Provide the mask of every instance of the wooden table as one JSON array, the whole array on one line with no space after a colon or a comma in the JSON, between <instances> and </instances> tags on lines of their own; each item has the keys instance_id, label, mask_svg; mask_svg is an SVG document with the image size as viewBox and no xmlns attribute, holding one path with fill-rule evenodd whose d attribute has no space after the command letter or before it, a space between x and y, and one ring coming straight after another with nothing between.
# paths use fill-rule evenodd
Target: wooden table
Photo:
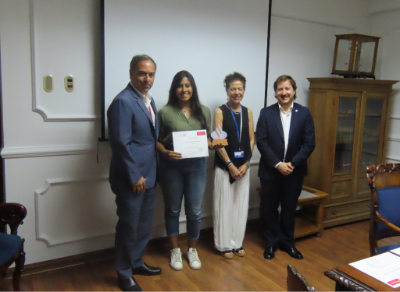
<instances>
[{"instance_id":1,"label":"wooden table","mask_svg":"<svg viewBox=\"0 0 400 292\"><path fill-rule=\"evenodd\" d=\"M323 231L323 227L322 223L323 219L323 204L328 195L327 193L314 189L309 187L303 186L303 190L298 200L297 207L308 207L312 205L316 206L316 210L300 210L297 212L295 226L295 233L294 237L297 238L313 234L317 234L318 236L322 236ZM261 187L257 188L258 192L261 197ZM260 218L261 216L261 207L260 205Z\"/></svg>"},{"instance_id":2,"label":"wooden table","mask_svg":"<svg viewBox=\"0 0 400 292\"><path fill-rule=\"evenodd\" d=\"M400 291L400 288L395 289L383 283L351 266L347 264L331 270L324 272L325 275L330 278L336 282L336 291Z\"/></svg>"},{"instance_id":3,"label":"wooden table","mask_svg":"<svg viewBox=\"0 0 400 292\"><path fill-rule=\"evenodd\" d=\"M302 207L311 205L315 205L317 209L316 212L308 212L308 210L300 210L296 216L295 229L295 233L294 237L297 238L317 233L318 236L322 236L323 230L323 204L328 195L327 193L314 189L309 187L303 186L303 190L298 200L297 206Z\"/></svg>"}]
</instances>

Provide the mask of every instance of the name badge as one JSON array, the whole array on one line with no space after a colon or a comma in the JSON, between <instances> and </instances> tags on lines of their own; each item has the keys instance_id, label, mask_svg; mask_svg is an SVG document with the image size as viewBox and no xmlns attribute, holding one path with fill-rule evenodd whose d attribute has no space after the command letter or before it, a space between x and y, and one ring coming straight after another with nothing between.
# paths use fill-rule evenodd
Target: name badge
<instances>
[{"instance_id":1,"label":"name badge","mask_svg":"<svg viewBox=\"0 0 400 292\"><path fill-rule=\"evenodd\" d=\"M236 159L245 157L244 156L244 152L243 150L239 151L241 150L237 151L234 151L234 158Z\"/></svg>"}]
</instances>

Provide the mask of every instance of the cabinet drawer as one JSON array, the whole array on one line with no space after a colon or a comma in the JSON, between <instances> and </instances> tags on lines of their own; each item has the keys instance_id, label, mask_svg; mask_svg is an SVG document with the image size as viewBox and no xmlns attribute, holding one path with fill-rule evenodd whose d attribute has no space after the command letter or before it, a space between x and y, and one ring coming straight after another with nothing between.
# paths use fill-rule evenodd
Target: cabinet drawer
<instances>
[{"instance_id":1,"label":"cabinet drawer","mask_svg":"<svg viewBox=\"0 0 400 292\"><path fill-rule=\"evenodd\" d=\"M345 204L336 206L328 207L330 206L325 207L324 215L325 219L326 219L345 216L346 217L350 217L354 216L355 217L360 215L360 213L364 213L368 214L369 211L370 213L370 201L362 201L364 202L360 202Z\"/></svg>"}]
</instances>

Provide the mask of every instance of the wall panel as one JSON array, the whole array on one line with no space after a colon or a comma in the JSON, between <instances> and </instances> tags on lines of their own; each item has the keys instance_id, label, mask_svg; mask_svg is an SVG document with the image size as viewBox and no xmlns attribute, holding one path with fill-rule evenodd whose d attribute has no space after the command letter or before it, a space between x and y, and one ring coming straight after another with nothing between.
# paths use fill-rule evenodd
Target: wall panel
<instances>
[{"instance_id":1,"label":"wall panel","mask_svg":"<svg viewBox=\"0 0 400 292\"><path fill-rule=\"evenodd\" d=\"M116 219L114 197L106 181L111 153L108 143L100 143L97 156L97 139L100 135L101 69L100 0L0 0L0 33L4 136L5 148L1 151L5 162L6 201L21 202L28 208L28 216L19 231L26 240L27 264L49 260L112 247L114 243L113 227ZM367 0L344 1L332 0L275 0L273 6L270 77L272 81L280 74L292 74L299 84L298 102L307 106L308 84L307 77L329 77L335 33L368 31L367 17L363 10L354 10L355 4L366 4ZM193 72L202 89L200 97L217 98L210 105L211 112L225 100L222 82L224 75L238 68L235 64L244 64L249 59L245 51L233 56L227 55L225 60L228 64L216 78L212 74L219 63L204 64L211 76ZM212 226L213 152L207 162L208 181L203 203L203 228ZM259 199L256 189L259 185L257 174L259 153L255 148L250 171L251 175L249 218L257 218ZM244 74L249 78L247 86L255 88L255 94L246 93L243 103L263 95L265 84L252 76L265 74L265 59L254 60L254 72ZM236 10L232 28L226 28L226 37L242 43L247 32L240 30L241 24L252 17ZM162 193L158 190L152 237L165 236ZM77 77L76 90L71 94L62 91L60 81L66 73ZM55 90L49 94L42 92L41 81L43 74L53 73L56 79ZM156 98L160 97L158 107L163 106L172 76L166 78L157 76L155 86L166 85ZM162 55L159 59L160 70L167 68L173 72L191 67L175 67L176 61ZM128 61L123 61L122 76L117 87L121 89L129 82ZM48 118L57 118L60 122L46 122L43 116L32 110L36 96L37 107L42 107ZM137 49L115 42L117 49L131 58ZM167 52L169 48L163 46L163 38L154 39L154 46ZM218 91L207 92L209 79L216 83ZM91 203L94 214L89 216L82 205ZM180 231L186 232L185 215L182 211ZM182 52L196 61L199 51ZM274 102L271 82L269 88L269 104ZM214 42L203 44L202 49L213 49ZM130 33L141 28L127 28L127 38L131 38ZM258 115L262 104L251 109ZM257 15L267 16L269 11L257 11ZM200 39L204 37L194 29L193 34ZM165 11L156 7L152 8L161 14ZM92 231L97 222L101 223L97 230ZM391 130L392 137L399 137L396 132ZM37 237L48 240L49 246ZM390 49L390 58L395 58L394 53ZM52 186L46 189L46 180ZM240 1L244 6L249 1ZM188 39L183 35L181 41ZM83 223L81 227L75 220ZM59 211L53 213L52 208Z\"/></svg>"}]
</instances>

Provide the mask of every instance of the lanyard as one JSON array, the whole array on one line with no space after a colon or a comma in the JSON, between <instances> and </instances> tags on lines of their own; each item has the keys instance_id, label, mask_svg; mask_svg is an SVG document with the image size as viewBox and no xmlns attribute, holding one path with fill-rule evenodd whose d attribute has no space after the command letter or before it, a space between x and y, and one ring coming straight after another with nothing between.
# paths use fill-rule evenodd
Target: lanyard
<instances>
[{"instance_id":1,"label":"lanyard","mask_svg":"<svg viewBox=\"0 0 400 292\"><path fill-rule=\"evenodd\" d=\"M235 115L228 102L227 104L228 108L229 108L231 113L236 126L238 139L239 145L239 151L240 149L241 140L242 134L242 123L243 117L242 112L242 108L241 106L240 113L240 131L239 133L239 128L236 120Z\"/></svg>"}]
</instances>

